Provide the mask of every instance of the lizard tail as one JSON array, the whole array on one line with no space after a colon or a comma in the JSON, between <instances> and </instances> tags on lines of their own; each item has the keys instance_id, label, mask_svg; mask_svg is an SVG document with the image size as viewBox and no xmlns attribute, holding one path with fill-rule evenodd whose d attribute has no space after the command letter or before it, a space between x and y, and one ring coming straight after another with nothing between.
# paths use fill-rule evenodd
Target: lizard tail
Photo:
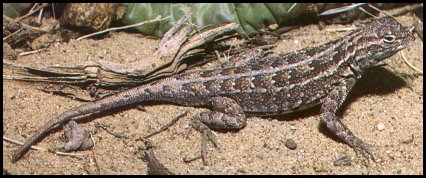
<instances>
[{"instance_id":1,"label":"lizard tail","mask_svg":"<svg viewBox=\"0 0 426 178\"><path fill-rule=\"evenodd\" d=\"M30 148L33 145L37 142L42 140L49 132L58 127L62 126L67 123L71 120L76 117L108 110L114 108L135 103L138 102L142 102L152 100L159 100L159 97L157 93L161 93L158 89L159 85L145 85L143 86L137 87L102 99L95 102L75 107L63 113L49 121L40 128L37 132L27 139L25 143L14 153L11 160L13 163L19 160Z\"/></svg>"}]
</instances>

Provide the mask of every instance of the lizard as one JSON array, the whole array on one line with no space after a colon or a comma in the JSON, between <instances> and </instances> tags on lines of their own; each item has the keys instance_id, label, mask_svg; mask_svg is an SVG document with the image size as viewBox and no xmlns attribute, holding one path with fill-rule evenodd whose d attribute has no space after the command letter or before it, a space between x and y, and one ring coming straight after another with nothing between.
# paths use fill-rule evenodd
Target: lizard
<instances>
[{"instance_id":1,"label":"lizard","mask_svg":"<svg viewBox=\"0 0 426 178\"><path fill-rule=\"evenodd\" d=\"M12 156L11 162L17 162L29 149L34 144L42 139L51 131L79 117L108 110L114 108L137 103L152 102L170 103L177 105L209 108L210 110L195 115L190 119L189 128L197 130L216 145L217 140L212 130L220 130L224 131L239 130L245 127L247 118L253 116L263 116L289 113L320 105L320 119L332 133L342 140L356 151L371 154L370 149L371 145L356 137L348 127L339 120L336 113L357 81L366 69L375 66L380 62L412 44L414 40L413 34L392 17L383 17L364 24L360 24L358 28L347 35L318 46L305 48L292 52L265 56L247 55L245 60L237 65L226 65L218 69L189 71L130 89L104 98L97 101L81 105L64 112L50 120L31 136L26 141ZM202 158L206 157L203 151Z\"/></svg>"}]
</instances>

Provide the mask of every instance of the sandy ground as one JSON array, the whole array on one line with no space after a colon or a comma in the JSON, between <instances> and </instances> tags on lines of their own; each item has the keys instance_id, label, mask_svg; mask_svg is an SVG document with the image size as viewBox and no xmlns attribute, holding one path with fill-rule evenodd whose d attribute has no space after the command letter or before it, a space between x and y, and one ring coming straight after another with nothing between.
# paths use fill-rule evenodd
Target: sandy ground
<instances>
[{"instance_id":1,"label":"sandy ground","mask_svg":"<svg viewBox=\"0 0 426 178\"><path fill-rule=\"evenodd\" d=\"M188 111L188 116L182 118L167 130L151 138L157 158L172 171L178 174L361 174L366 172L366 160L359 156L348 146L328 132L324 125L320 124L319 111L318 107L300 113L269 118L250 117L246 127L238 132L224 133L216 133L221 142L218 150L209 143L208 150L208 166L204 166L199 159L186 164L182 159L199 155L201 136L194 131L187 140L183 138L190 116L206 109L168 105L151 105L145 106L146 112L136 109L114 110L83 125L92 132L96 145L92 150L76 152L87 156L83 158L56 155L51 153L31 150L19 162L12 164L10 160L13 151L19 146L3 140L3 170L13 174L147 174L146 164L140 159L144 144L136 139L159 128L182 112ZM401 55L397 54L386 61L388 65L367 71L351 93L341 110L342 121L360 138L369 143L375 145L375 154L379 158L379 162L371 162L370 174L423 174L423 76L407 67L402 60ZM88 39L83 41L53 42L47 51L18 58L17 63L35 66L45 66L57 64L66 65L78 64L88 60L107 60L123 63L142 60L150 54L159 41L136 34L116 32L109 37L98 40ZM3 136L23 141L48 120L73 107L83 103L71 99L38 91L45 85L3 80ZM308 46L317 45L346 34L348 32L335 32L319 31L317 25L310 25L287 33L285 39L274 49L277 53L288 52ZM404 51L408 60L416 66L422 69L423 59L423 43L417 39L415 44ZM58 148L65 144L61 141L62 129L46 137L37 146L50 149ZM115 137L104 130L95 128L95 123L105 124L111 132L127 135L129 139ZM351 165L334 166L333 162L346 155ZM284 140L291 138L298 144L296 150L290 150L284 144ZM413 21L411 16L407 15L397 18L405 25L411 25ZM332 25L326 28L338 28L343 26Z\"/></svg>"}]
</instances>

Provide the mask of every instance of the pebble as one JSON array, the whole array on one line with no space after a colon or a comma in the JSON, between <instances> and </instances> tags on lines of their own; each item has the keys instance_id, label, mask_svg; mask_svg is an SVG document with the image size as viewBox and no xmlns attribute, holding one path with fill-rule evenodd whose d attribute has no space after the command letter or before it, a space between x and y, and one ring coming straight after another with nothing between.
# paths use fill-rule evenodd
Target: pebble
<instances>
[{"instance_id":1,"label":"pebble","mask_svg":"<svg viewBox=\"0 0 426 178\"><path fill-rule=\"evenodd\" d=\"M284 143L286 147L292 150L295 150L297 148L297 144L293 141L295 140L290 139L287 139Z\"/></svg>"},{"instance_id":2,"label":"pebble","mask_svg":"<svg viewBox=\"0 0 426 178\"><path fill-rule=\"evenodd\" d=\"M380 123L376 125L377 129L380 131L384 130L385 129L385 125L382 123Z\"/></svg>"},{"instance_id":3,"label":"pebble","mask_svg":"<svg viewBox=\"0 0 426 178\"><path fill-rule=\"evenodd\" d=\"M410 135L404 135L400 137L399 142L404 144L408 144L413 142L414 140L414 135L412 134L408 134Z\"/></svg>"}]
</instances>

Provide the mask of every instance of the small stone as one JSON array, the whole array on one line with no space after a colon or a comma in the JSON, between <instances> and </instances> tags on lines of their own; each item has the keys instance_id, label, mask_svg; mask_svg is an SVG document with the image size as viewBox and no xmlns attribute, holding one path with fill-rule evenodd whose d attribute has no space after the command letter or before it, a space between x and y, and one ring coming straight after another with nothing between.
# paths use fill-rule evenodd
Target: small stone
<instances>
[{"instance_id":1,"label":"small stone","mask_svg":"<svg viewBox=\"0 0 426 178\"><path fill-rule=\"evenodd\" d=\"M385 125L382 123L380 123L376 125L377 129L380 131L384 130L385 129Z\"/></svg>"},{"instance_id":2,"label":"small stone","mask_svg":"<svg viewBox=\"0 0 426 178\"><path fill-rule=\"evenodd\" d=\"M414 140L414 135L412 134L408 134L410 135L405 135L401 136L401 138L399 140L400 143L407 144L412 143Z\"/></svg>"},{"instance_id":3,"label":"small stone","mask_svg":"<svg viewBox=\"0 0 426 178\"><path fill-rule=\"evenodd\" d=\"M290 139L287 139L284 143L286 147L292 150L295 150L297 148L297 144L293 141L295 140Z\"/></svg>"},{"instance_id":4,"label":"small stone","mask_svg":"<svg viewBox=\"0 0 426 178\"><path fill-rule=\"evenodd\" d=\"M90 135L86 130L86 129L72 120L66 125L65 126L64 133L64 137L67 142L64 146L64 152L69 152L79 150L86 150L91 149L94 145L93 141L91 140Z\"/></svg>"}]
</instances>

